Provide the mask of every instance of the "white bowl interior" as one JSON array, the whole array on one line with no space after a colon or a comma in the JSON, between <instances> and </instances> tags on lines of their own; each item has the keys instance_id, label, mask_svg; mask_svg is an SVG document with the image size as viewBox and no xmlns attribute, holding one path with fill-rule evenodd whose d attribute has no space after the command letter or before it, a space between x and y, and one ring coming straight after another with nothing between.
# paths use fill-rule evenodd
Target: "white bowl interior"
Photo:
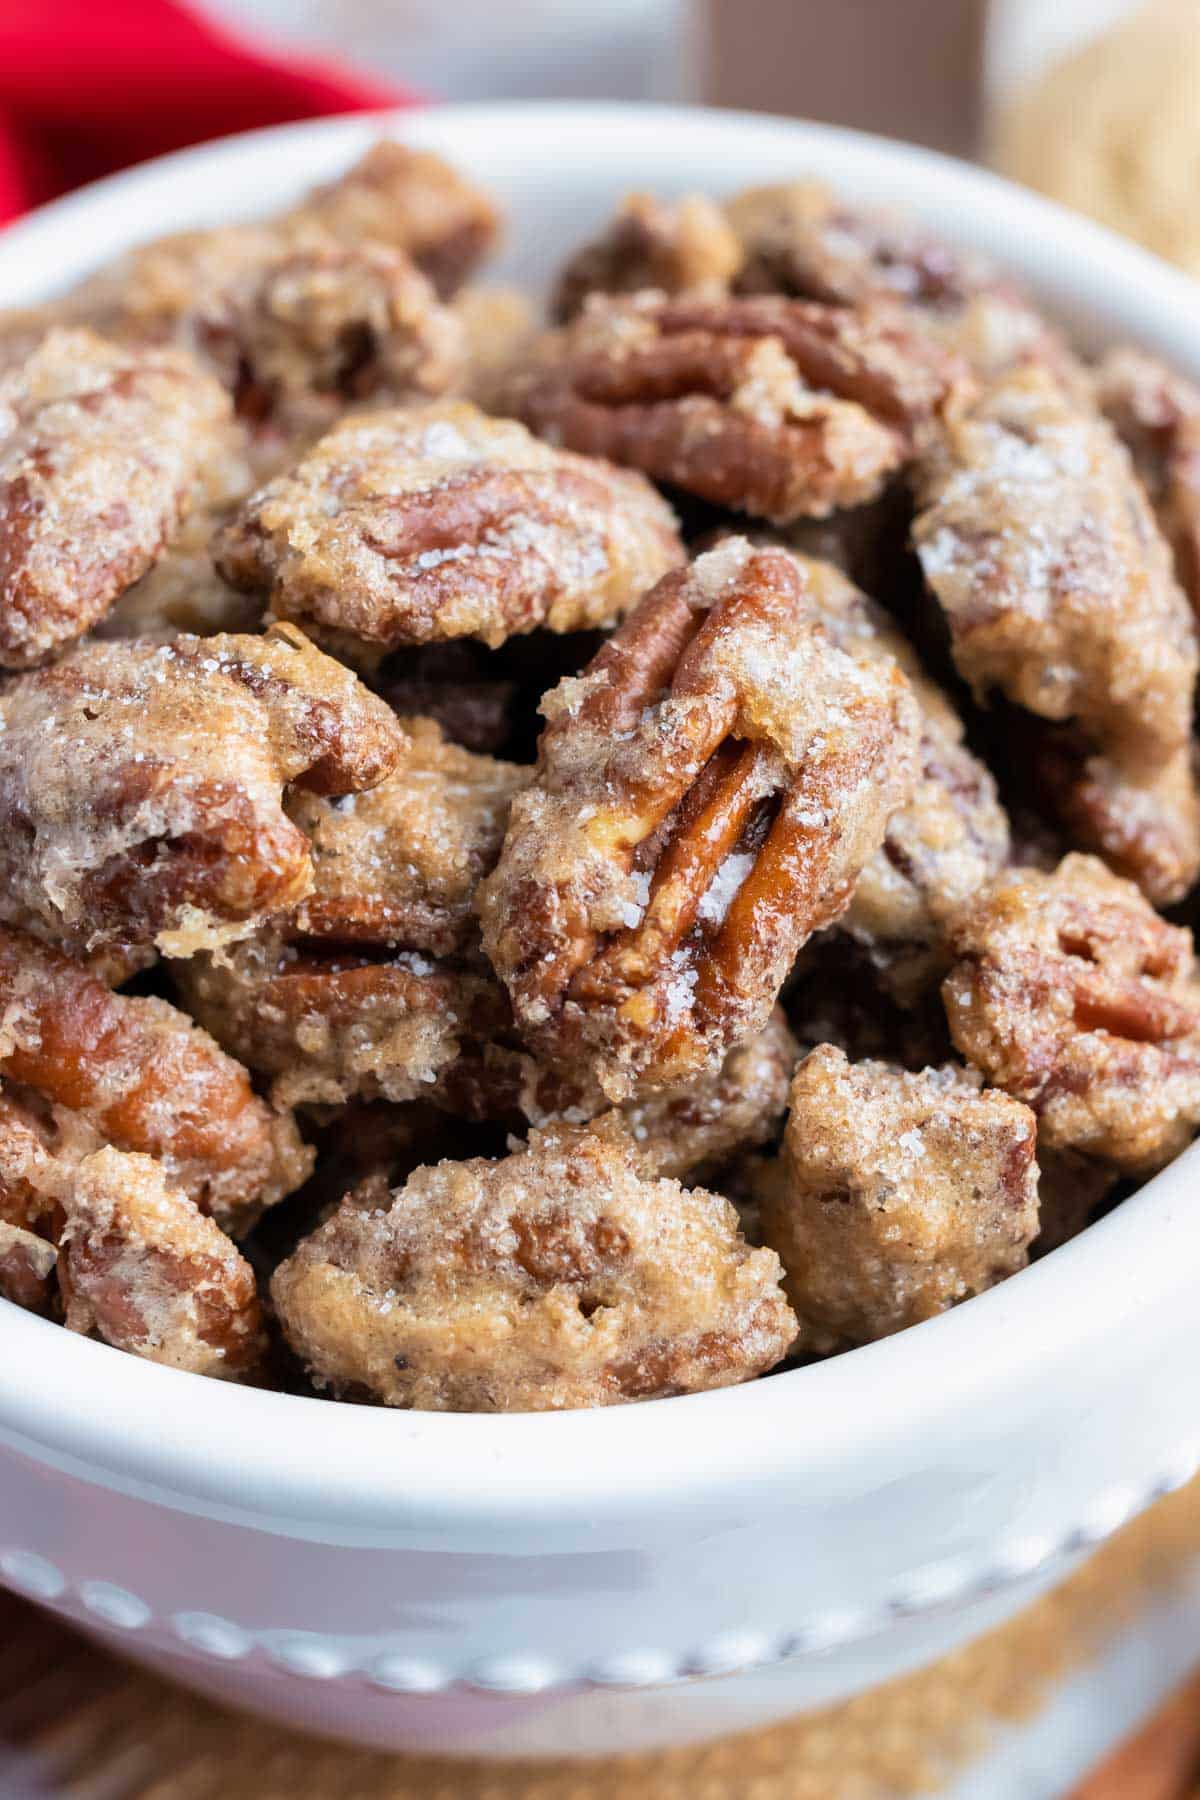
<instances>
[{"instance_id":1,"label":"white bowl interior","mask_svg":"<svg viewBox=\"0 0 1200 1800\"><path fill-rule=\"evenodd\" d=\"M801 1474L815 1495L826 1472L870 1467L874 1449L969 1408L977 1412L1027 1371L1041 1383L1112 1333L1133 1332L1148 1307L1190 1306L1200 1237L1200 1212L1189 1202L1200 1164L1198 1146L1100 1224L1035 1268L939 1319L844 1357L738 1389L593 1413L496 1417L390 1413L223 1387L128 1358L0 1303L0 1420L44 1461L107 1468L115 1485L201 1497L218 1513L231 1499L298 1520L331 1513L360 1528L486 1513L493 1522L540 1504L596 1519L672 1488L717 1498L730 1475L754 1466L764 1485ZM0 234L0 305L26 305L58 290L123 247L167 231L262 214L341 170L384 129L445 153L498 195L510 214L509 245L489 275L540 288L560 259L629 190L728 192L749 183L816 174L857 198L908 206L951 239L983 248L1025 276L1088 345L1126 334L1160 350L1200 380L1200 296L1190 281L1129 244L988 174L925 152L852 133L762 117L684 109L524 105L445 109L286 127L195 149L95 185Z\"/></svg>"}]
</instances>

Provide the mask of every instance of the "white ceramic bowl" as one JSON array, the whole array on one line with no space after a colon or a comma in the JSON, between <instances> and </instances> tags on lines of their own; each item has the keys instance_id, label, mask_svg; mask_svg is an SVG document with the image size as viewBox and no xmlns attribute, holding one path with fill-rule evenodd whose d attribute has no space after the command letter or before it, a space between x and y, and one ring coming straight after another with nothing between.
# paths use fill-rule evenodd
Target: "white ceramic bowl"
<instances>
[{"instance_id":1,"label":"white ceramic bowl","mask_svg":"<svg viewBox=\"0 0 1200 1800\"><path fill-rule=\"evenodd\" d=\"M714 1735L826 1702L930 1659L1004 1617L1159 1493L1190 1478L1200 1455L1197 1148L1100 1224L1038 1266L948 1315L840 1359L734 1390L593 1412L500 1417L391 1413L232 1388L152 1366L0 1304L0 1571L6 1581L134 1656L216 1696L281 1719L366 1742L490 1755L600 1752ZM36 300L124 245L167 230L268 210L344 167L383 126L446 153L498 193L512 211L511 247L499 273L537 282L628 188L723 190L813 172L868 200L909 204L952 239L982 246L1025 274L1086 339L1132 333L1200 379L1200 295L1186 279L1113 237L977 170L879 140L773 119L696 111L518 105L322 123L262 133L172 157L58 203L0 237L0 304Z\"/></svg>"}]
</instances>

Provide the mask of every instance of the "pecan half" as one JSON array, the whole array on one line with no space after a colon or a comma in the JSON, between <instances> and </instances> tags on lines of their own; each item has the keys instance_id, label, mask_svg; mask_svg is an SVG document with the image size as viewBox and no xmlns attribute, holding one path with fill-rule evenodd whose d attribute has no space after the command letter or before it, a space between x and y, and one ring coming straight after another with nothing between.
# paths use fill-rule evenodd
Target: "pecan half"
<instances>
[{"instance_id":1,"label":"pecan half","mask_svg":"<svg viewBox=\"0 0 1200 1800\"><path fill-rule=\"evenodd\" d=\"M950 426L918 470L919 505L913 536L925 575L946 616L956 665L981 698L994 688L1041 720L1071 723L1087 754L1104 759L1102 779L1075 801L1075 781L1068 781L1062 803L1079 830L1098 809L1104 815L1086 841L1111 853L1119 831L1126 839L1120 860L1160 902L1181 897L1200 867L1200 810L1187 761L1198 658L1195 633L1186 600L1173 577L1169 556L1126 452L1107 423L1045 368L1030 365L991 385L976 408ZM1157 825L1148 818L1152 805L1161 809ZM1097 785L1109 792L1102 808Z\"/></svg>"},{"instance_id":2,"label":"pecan half","mask_svg":"<svg viewBox=\"0 0 1200 1800\"><path fill-rule=\"evenodd\" d=\"M188 359L172 352L124 351L84 331L54 331L29 358L0 379L0 663L9 668L31 667L87 631L154 562L189 507L205 461L226 451L232 429L229 401L216 382Z\"/></svg>"},{"instance_id":3,"label":"pecan half","mask_svg":"<svg viewBox=\"0 0 1200 1800\"><path fill-rule=\"evenodd\" d=\"M1200 990L1190 933L1161 920L1136 889L1095 858L1072 853L1052 875L1025 868L1002 876L966 908L951 932L957 959L942 989L955 1046L990 1079L1035 1109L1043 1142L1052 1149L1074 1150L1132 1174L1149 1174L1182 1150L1200 1121Z\"/></svg>"},{"instance_id":4,"label":"pecan half","mask_svg":"<svg viewBox=\"0 0 1200 1800\"><path fill-rule=\"evenodd\" d=\"M115 1347L174 1368L225 1379L243 1379L257 1372L265 1354L266 1344L253 1269L212 1219L203 1215L153 1158L105 1147L85 1157L65 1173L58 1190L64 1219L56 1267L67 1329L98 1336Z\"/></svg>"},{"instance_id":5,"label":"pecan half","mask_svg":"<svg viewBox=\"0 0 1200 1800\"><path fill-rule=\"evenodd\" d=\"M825 1351L873 1341L938 1314L1023 1268L1038 1227L1037 1125L1030 1109L998 1091L983 1089L963 1069L950 1066L910 1073L880 1062L849 1063L841 1051L825 1044L810 1052L793 1077L782 1165L768 1172L760 1197L762 1238L781 1255L789 1299L800 1317L805 1345Z\"/></svg>"},{"instance_id":6,"label":"pecan half","mask_svg":"<svg viewBox=\"0 0 1200 1800\"><path fill-rule=\"evenodd\" d=\"M293 229L315 227L352 246L369 241L404 251L425 274L443 300L454 293L496 241L499 225L497 210L488 196L437 155L387 139L378 141L352 168L333 182L313 190L286 219Z\"/></svg>"},{"instance_id":7,"label":"pecan half","mask_svg":"<svg viewBox=\"0 0 1200 1800\"><path fill-rule=\"evenodd\" d=\"M290 1116L274 1111L253 1093L246 1071L185 1015L164 1001L113 993L77 962L22 934L0 928L0 1073L80 1118L108 1145L157 1157L170 1181L220 1222L240 1231L302 1181L311 1163Z\"/></svg>"},{"instance_id":8,"label":"pecan half","mask_svg":"<svg viewBox=\"0 0 1200 1800\"><path fill-rule=\"evenodd\" d=\"M852 309L771 298L713 301L669 300L650 292L626 301L592 298L576 323L542 341L528 368L515 377L508 403L535 431L577 450L607 456L716 503L780 523L870 501L911 454L915 434L951 402L960 384L962 364L908 325L897 308Z\"/></svg>"},{"instance_id":9,"label":"pecan half","mask_svg":"<svg viewBox=\"0 0 1200 1800\"><path fill-rule=\"evenodd\" d=\"M731 1044L760 1029L803 941L844 912L865 862L878 849L890 814L909 797L915 772L916 711L900 670L858 663L836 648L821 628L790 554L732 538L654 588L578 679L568 679L543 703L547 718L535 784L516 799L500 862L478 891L486 952L511 994L519 1030L540 1061L587 1070L617 1100L641 1085L669 1086L721 1060Z\"/></svg>"},{"instance_id":10,"label":"pecan half","mask_svg":"<svg viewBox=\"0 0 1200 1800\"><path fill-rule=\"evenodd\" d=\"M580 247L567 262L558 277L550 307L551 318L562 324L577 316L591 293L618 294L654 290L669 296L721 297L742 264L742 252L737 238L717 206L700 194L670 204L643 192L629 195L598 236Z\"/></svg>"},{"instance_id":11,"label":"pecan half","mask_svg":"<svg viewBox=\"0 0 1200 1800\"><path fill-rule=\"evenodd\" d=\"M795 1322L780 1292L775 1254L744 1245L732 1205L714 1195L643 1175L632 1143L621 1129L558 1127L497 1162L479 1159L419 1170L382 1205L376 1189L350 1199L276 1271L271 1292L288 1341L322 1386L370 1394L389 1405L433 1410L524 1411L599 1405L725 1386L752 1378L782 1360L794 1338Z\"/></svg>"},{"instance_id":12,"label":"pecan half","mask_svg":"<svg viewBox=\"0 0 1200 1800\"><path fill-rule=\"evenodd\" d=\"M244 588L265 590L276 615L298 619L356 652L380 653L429 640L477 637L494 646L541 625L560 632L613 623L649 584L684 557L672 512L641 476L541 444L516 422L490 419L468 402L447 402L347 419L321 440L295 470L270 482L249 500L223 536L218 561L227 579Z\"/></svg>"},{"instance_id":13,"label":"pecan half","mask_svg":"<svg viewBox=\"0 0 1200 1800\"><path fill-rule=\"evenodd\" d=\"M309 841L281 810L282 790L293 782L320 792L342 793L376 784L394 763L406 740L389 709L339 664L318 652L294 626L280 626L264 636L180 637L166 644L143 640L82 644L52 667L17 679L0 699L0 874L3 914L16 924L29 921L48 936L86 947L154 941L170 954L184 955L243 934L262 916L300 898L312 883Z\"/></svg>"}]
</instances>

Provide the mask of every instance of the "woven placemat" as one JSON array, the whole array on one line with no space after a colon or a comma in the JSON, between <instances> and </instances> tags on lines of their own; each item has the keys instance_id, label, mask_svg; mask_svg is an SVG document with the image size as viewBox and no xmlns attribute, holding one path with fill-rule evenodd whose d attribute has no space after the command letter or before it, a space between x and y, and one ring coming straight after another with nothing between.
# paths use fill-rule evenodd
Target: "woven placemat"
<instances>
[{"instance_id":1,"label":"woven placemat","mask_svg":"<svg viewBox=\"0 0 1200 1800\"><path fill-rule=\"evenodd\" d=\"M602 1762L486 1765L379 1755L316 1742L227 1712L100 1652L45 1615L14 1599L0 1599L0 1793L91 1800L395 1800L872 1800L931 1792L983 1750L998 1725L1030 1716L1066 1673L1087 1661L1200 1554L1200 1485L1198 1481L1127 1528L1068 1581L1006 1626L932 1667L867 1695L769 1730L689 1750Z\"/></svg>"}]
</instances>

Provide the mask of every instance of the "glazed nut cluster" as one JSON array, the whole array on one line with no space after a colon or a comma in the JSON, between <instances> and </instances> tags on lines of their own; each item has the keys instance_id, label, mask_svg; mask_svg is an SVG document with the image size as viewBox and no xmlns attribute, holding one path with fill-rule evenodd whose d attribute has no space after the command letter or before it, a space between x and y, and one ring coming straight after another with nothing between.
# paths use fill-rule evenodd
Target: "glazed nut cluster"
<instances>
[{"instance_id":1,"label":"glazed nut cluster","mask_svg":"<svg viewBox=\"0 0 1200 1800\"><path fill-rule=\"evenodd\" d=\"M860 208L805 179L722 198L632 195L558 271L544 328L524 297L473 279L502 227L493 201L436 156L380 142L354 168L267 220L175 235L127 253L45 307L0 316L0 1301L174 1369L360 1403L475 1412L599 1406L734 1385L918 1325L1022 1271L1183 1151L1200 1125L1200 982L1185 905L1200 873L1200 808L1193 729L1200 606L1200 389L1134 346L1086 362L1010 278L905 219Z\"/></svg>"}]
</instances>

